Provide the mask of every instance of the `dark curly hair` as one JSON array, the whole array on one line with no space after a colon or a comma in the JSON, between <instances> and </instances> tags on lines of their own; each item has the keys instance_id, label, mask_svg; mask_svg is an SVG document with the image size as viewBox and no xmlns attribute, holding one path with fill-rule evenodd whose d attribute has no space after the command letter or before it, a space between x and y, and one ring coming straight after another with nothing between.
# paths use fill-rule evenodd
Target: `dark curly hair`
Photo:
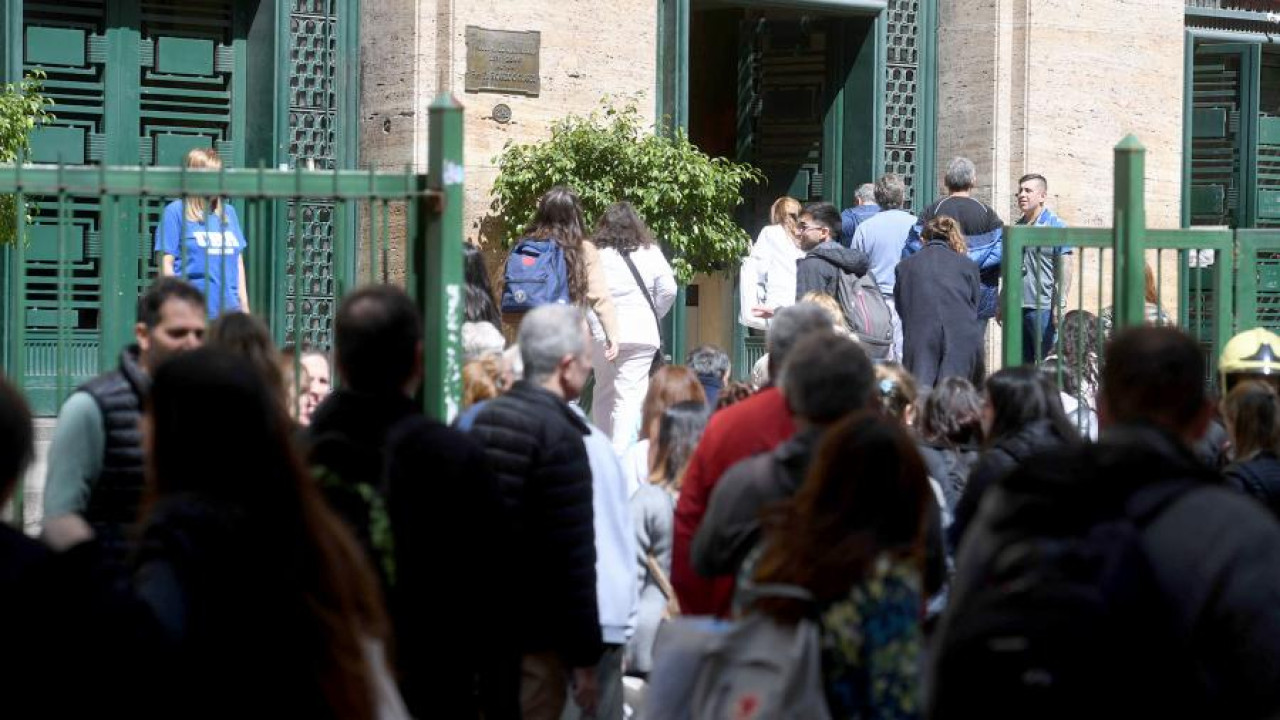
<instances>
[{"instance_id":1,"label":"dark curly hair","mask_svg":"<svg viewBox=\"0 0 1280 720\"><path fill-rule=\"evenodd\" d=\"M653 242L652 236L644 222L629 202L622 201L610 205L598 220L592 240L600 248L612 248L621 253L626 254L644 247L649 247Z\"/></svg>"}]
</instances>

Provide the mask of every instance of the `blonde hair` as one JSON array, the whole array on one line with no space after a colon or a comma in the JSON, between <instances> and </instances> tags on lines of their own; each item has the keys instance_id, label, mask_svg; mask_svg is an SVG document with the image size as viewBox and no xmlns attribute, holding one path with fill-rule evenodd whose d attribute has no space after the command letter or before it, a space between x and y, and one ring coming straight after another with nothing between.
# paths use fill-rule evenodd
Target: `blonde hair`
<instances>
[{"instance_id":1,"label":"blonde hair","mask_svg":"<svg viewBox=\"0 0 1280 720\"><path fill-rule=\"evenodd\" d=\"M836 333L844 335L849 334L843 310L837 300L829 294L819 291L810 291L801 297L800 302L812 303L820 308L831 317Z\"/></svg>"},{"instance_id":2,"label":"blonde hair","mask_svg":"<svg viewBox=\"0 0 1280 720\"><path fill-rule=\"evenodd\" d=\"M463 409L467 408L478 402L494 398L505 391L504 372L501 355L488 354L480 358L465 363L462 370L463 384Z\"/></svg>"},{"instance_id":3,"label":"blonde hair","mask_svg":"<svg viewBox=\"0 0 1280 720\"><path fill-rule=\"evenodd\" d=\"M965 255L968 251L968 245L959 225L958 221L949 216L941 215L930 220L925 229L925 240L944 240L952 250L958 254Z\"/></svg>"},{"instance_id":4,"label":"blonde hair","mask_svg":"<svg viewBox=\"0 0 1280 720\"><path fill-rule=\"evenodd\" d=\"M770 210L770 216L771 224L781 225L795 242L800 237L797 228L798 217L802 208L801 202L788 196L782 196L773 203Z\"/></svg>"},{"instance_id":5,"label":"blonde hair","mask_svg":"<svg viewBox=\"0 0 1280 720\"><path fill-rule=\"evenodd\" d=\"M207 198L199 197L184 198L185 217L188 221L201 222L205 221L207 211L206 203L210 204L220 220L225 221L226 217L223 203L220 197ZM194 148L187 153L184 162L184 166L189 169L204 170L220 170L223 166L223 162L216 150L209 148Z\"/></svg>"}]
</instances>

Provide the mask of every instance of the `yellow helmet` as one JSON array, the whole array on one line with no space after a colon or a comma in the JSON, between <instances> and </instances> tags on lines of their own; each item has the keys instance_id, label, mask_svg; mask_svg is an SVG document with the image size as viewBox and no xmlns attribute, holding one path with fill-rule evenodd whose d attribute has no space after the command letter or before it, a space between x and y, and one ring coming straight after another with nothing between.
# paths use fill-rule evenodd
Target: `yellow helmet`
<instances>
[{"instance_id":1,"label":"yellow helmet","mask_svg":"<svg viewBox=\"0 0 1280 720\"><path fill-rule=\"evenodd\" d=\"M1263 376L1280 375L1280 336L1263 328L1254 328L1235 335L1224 347L1220 357L1218 369L1226 386L1226 376L1239 375L1259 375Z\"/></svg>"}]
</instances>

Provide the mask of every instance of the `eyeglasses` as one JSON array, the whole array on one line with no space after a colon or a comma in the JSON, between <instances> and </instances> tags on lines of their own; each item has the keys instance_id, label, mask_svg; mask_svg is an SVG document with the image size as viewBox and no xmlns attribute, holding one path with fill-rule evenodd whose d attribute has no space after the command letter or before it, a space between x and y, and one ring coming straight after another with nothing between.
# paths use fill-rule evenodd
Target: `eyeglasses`
<instances>
[{"instance_id":1,"label":"eyeglasses","mask_svg":"<svg viewBox=\"0 0 1280 720\"><path fill-rule=\"evenodd\" d=\"M819 226L809 225L805 223L798 223L797 228L798 232L803 234L809 230L814 229L818 230L825 229L823 226Z\"/></svg>"}]
</instances>

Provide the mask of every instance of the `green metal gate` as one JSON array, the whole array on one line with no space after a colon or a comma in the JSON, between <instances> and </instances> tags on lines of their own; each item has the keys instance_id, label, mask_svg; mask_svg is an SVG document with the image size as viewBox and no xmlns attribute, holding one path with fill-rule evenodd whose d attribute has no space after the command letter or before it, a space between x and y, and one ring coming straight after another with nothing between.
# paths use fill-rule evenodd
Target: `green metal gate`
<instances>
[{"instance_id":1,"label":"green metal gate","mask_svg":"<svg viewBox=\"0 0 1280 720\"><path fill-rule=\"evenodd\" d=\"M47 73L45 93L55 101L56 123L34 135L32 162L68 165L174 167L194 147L215 147L229 168L260 167L325 170L355 168L358 0L182 0L74 0L66 3L0 0L7 9L6 38L19 51L5 53L8 78L39 67ZM98 196L74 194L34 198L42 209L29 233L33 242L22 266L24 316L18 318L26 347L24 383L39 415L53 412L58 382L86 380L112 359L104 350L103 335L119 335L120 327L107 327L108 284L141 288L155 272L151 238L166 196L158 192L141 200L143 208L105 206ZM261 208L245 258L253 309L271 320L279 342L323 350L329 348L338 274L353 275L356 267L334 268L335 222L347 223L344 232L352 233L362 213L387 206L367 203L344 214L323 197L291 200ZM102 252L106 224L136 241L109 257ZM57 342L69 355L58 368L51 364ZM15 269L0 265L0 277L16 278ZM60 238L67 252L54 254Z\"/></svg>"},{"instance_id":2,"label":"green metal gate","mask_svg":"<svg viewBox=\"0 0 1280 720\"><path fill-rule=\"evenodd\" d=\"M285 204L313 203L334 208L332 293L337 297L359 283L396 281L387 264L393 239L403 237L405 285L423 308L425 355L423 401L427 412L447 421L457 412L461 394L462 234L462 108L446 95L431 106L429 172L425 175L347 171L260 170L187 171L177 168L40 165L0 166L0 193L15 193L20 203L31 197L41 198L41 221L30 227L15 216L15 242L0 249L0 260L6 269L0 301L4 372L21 380L35 412L50 415L80 382L102 368L114 367L119 353L131 340L137 298L153 274L139 271L151 242L145 219L157 203L174 198L223 196L239 209L247 238L268 237L271 218L279 216ZM79 221L87 203L103 218L92 257ZM295 222L286 239L293 255L279 260L297 267L308 261ZM96 258L95 295L88 297L75 273L87 265L86 257ZM354 216L362 206L373 219L366 234L351 232L341 218ZM42 319L55 318L93 317L90 329ZM283 318L268 318L276 336L284 335ZM369 253L358 275L356 253ZM388 210L397 205L404 209L394 217ZM286 321L301 324L301 317L293 314Z\"/></svg>"}]
</instances>

